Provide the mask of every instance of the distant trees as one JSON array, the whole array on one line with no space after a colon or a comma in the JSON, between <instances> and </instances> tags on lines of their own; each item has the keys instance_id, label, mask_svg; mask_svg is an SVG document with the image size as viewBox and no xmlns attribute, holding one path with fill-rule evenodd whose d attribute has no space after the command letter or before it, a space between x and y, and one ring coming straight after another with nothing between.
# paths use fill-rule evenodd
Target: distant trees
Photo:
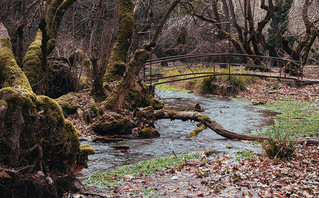
<instances>
[{"instance_id":1,"label":"distant trees","mask_svg":"<svg viewBox=\"0 0 319 198\"><path fill-rule=\"evenodd\" d=\"M158 42L161 43L165 40L172 42L165 42L158 51L168 52L173 50L178 53L190 53L202 51L214 51L214 46L217 45L217 49L227 50L226 44L229 38L234 52L245 54L278 56L300 61L304 64L307 62L309 53L317 53L315 49L317 30L318 17L315 11L318 6L314 1L302 0L297 1L289 0L263 0L259 1L247 0L233 1L235 0L218 0L208 1L199 0L183 2L179 10L179 19L171 19L170 26L166 26L165 33L167 35ZM290 64L285 66L290 68L290 73L297 75L301 75L299 65ZM180 42L180 35L186 35L186 42ZM259 65L264 65L259 59L253 61ZM304 31L295 31L297 27ZM179 34L185 31L186 29L186 34ZM188 16L184 15L187 11ZM248 62L248 59L243 60Z\"/></svg>"},{"instance_id":2,"label":"distant trees","mask_svg":"<svg viewBox=\"0 0 319 198\"><path fill-rule=\"evenodd\" d=\"M275 13L275 18L277 21L279 28L281 34L284 35L288 32L289 22L289 12L292 6L293 2L293 0L283 0ZM268 51L270 56L277 57L283 54L282 43L280 37L277 37L277 36L273 22L270 22L270 24L267 30L266 47ZM291 37L288 38L291 44L294 38ZM277 4L280 2L277 0L275 0L275 3Z\"/></svg>"}]
</instances>

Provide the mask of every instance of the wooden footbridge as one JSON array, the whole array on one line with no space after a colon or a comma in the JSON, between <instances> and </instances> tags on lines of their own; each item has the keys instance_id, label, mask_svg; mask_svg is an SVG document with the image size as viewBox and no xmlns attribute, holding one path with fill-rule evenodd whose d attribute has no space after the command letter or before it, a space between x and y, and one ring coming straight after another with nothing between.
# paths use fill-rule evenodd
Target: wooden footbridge
<instances>
[{"instance_id":1,"label":"wooden footbridge","mask_svg":"<svg viewBox=\"0 0 319 198\"><path fill-rule=\"evenodd\" d=\"M264 78L269 78L286 79L307 84L319 83L319 79L308 79L304 77L304 67L301 62L289 59L274 57L243 54L229 53L212 53L208 54L194 54L173 56L153 59L148 60L141 71L140 77L148 84L155 85L200 78L220 76L252 76ZM287 64L294 65L295 69L287 68ZM298 76L293 76L288 73L301 74Z\"/></svg>"}]
</instances>

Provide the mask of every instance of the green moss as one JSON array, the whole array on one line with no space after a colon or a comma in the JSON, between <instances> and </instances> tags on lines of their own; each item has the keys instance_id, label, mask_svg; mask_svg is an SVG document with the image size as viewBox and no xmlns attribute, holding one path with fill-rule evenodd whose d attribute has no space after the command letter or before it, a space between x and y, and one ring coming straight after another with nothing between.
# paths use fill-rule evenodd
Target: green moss
<instances>
[{"instance_id":1,"label":"green moss","mask_svg":"<svg viewBox=\"0 0 319 198\"><path fill-rule=\"evenodd\" d=\"M78 156L77 163L80 164L86 164L89 155L93 155L97 153L95 151L89 144L83 144L85 145L80 145L80 152Z\"/></svg>"},{"instance_id":2,"label":"green moss","mask_svg":"<svg viewBox=\"0 0 319 198\"><path fill-rule=\"evenodd\" d=\"M85 110L84 113L83 117L85 122L89 123L93 122L92 121L91 111L89 110Z\"/></svg>"},{"instance_id":3,"label":"green moss","mask_svg":"<svg viewBox=\"0 0 319 198\"><path fill-rule=\"evenodd\" d=\"M152 138L159 137L160 135L160 134L156 129L152 128L143 128L139 133L139 137L144 138Z\"/></svg>"},{"instance_id":4,"label":"green moss","mask_svg":"<svg viewBox=\"0 0 319 198\"><path fill-rule=\"evenodd\" d=\"M214 122L210 117L204 114L200 114L199 116L204 119L205 122L212 123Z\"/></svg>"},{"instance_id":5,"label":"green moss","mask_svg":"<svg viewBox=\"0 0 319 198\"><path fill-rule=\"evenodd\" d=\"M174 117L177 113L177 112L173 110L169 110L168 113L169 117Z\"/></svg>"},{"instance_id":6,"label":"green moss","mask_svg":"<svg viewBox=\"0 0 319 198\"><path fill-rule=\"evenodd\" d=\"M102 117L97 121L92 124L92 130L96 132L103 135L113 135L115 134L120 135L124 135L129 133L130 132L126 129L126 125L128 121L126 118L120 118L118 119L114 117L109 118L111 119L106 119Z\"/></svg>"},{"instance_id":7,"label":"green moss","mask_svg":"<svg viewBox=\"0 0 319 198\"><path fill-rule=\"evenodd\" d=\"M45 65L42 64L42 60L43 56L41 47L42 45L42 34L41 30L38 30L33 43L28 47L26 54L24 58L23 65L24 72L28 79L31 85L34 92L38 94L44 94L47 92L49 83L52 75L52 72L50 68Z\"/></svg>"},{"instance_id":8,"label":"green moss","mask_svg":"<svg viewBox=\"0 0 319 198\"><path fill-rule=\"evenodd\" d=\"M127 53L131 43L131 39L133 31L134 21L134 15L133 8L134 10L134 5L132 0L119 0L118 13L119 27L119 31L117 36L117 40L112 50L107 67L105 77L106 82L112 82L120 79L123 75L125 71L126 67L126 63Z\"/></svg>"},{"instance_id":9,"label":"green moss","mask_svg":"<svg viewBox=\"0 0 319 198\"><path fill-rule=\"evenodd\" d=\"M43 157L43 161L47 163L46 167L55 167L59 170L67 170L75 162L76 156L79 151L79 134L70 121L65 121L62 110L56 101L45 96L37 96L31 92L25 92L21 89L7 88L0 89L0 100L2 105L6 104L7 110L0 112L0 130L7 139L1 140L0 149L0 161L7 161L7 165L14 165L19 157L21 153L18 149L29 149L37 144L42 146ZM20 156L27 161L32 161L34 156ZM20 144L16 146L12 150L12 145L16 144ZM17 143L15 137L19 137ZM54 154L51 152L56 150ZM60 150L63 146L63 151ZM41 145L45 143L45 146Z\"/></svg>"},{"instance_id":10,"label":"green moss","mask_svg":"<svg viewBox=\"0 0 319 198\"><path fill-rule=\"evenodd\" d=\"M61 107L63 110L63 114L66 118L69 115L74 114L76 113L78 108L80 108L80 105L78 104L80 101L80 96L79 94L74 92L71 92L67 94L60 97L56 99L55 99Z\"/></svg>"},{"instance_id":11,"label":"green moss","mask_svg":"<svg viewBox=\"0 0 319 198\"><path fill-rule=\"evenodd\" d=\"M162 109L164 107L164 103L159 100L160 99L155 98L151 98L150 101L150 105L156 110Z\"/></svg>"},{"instance_id":12,"label":"green moss","mask_svg":"<svg viewBox=\"0 0 319 198\"><path fill-rule=\"evenodd\" d=\"M64 124L64 117L62 108L59 105L55 100L50 98L46 96L38 96L37 99L36 103L37 107L40 111L43 111L43 114L46 115L46 120L54 126L58 125L63 126Z\"/></svg>"},{"instance_id":13,"label":"green moss","mask_svg":"<svg viewBox=\"0 0 319 198\"><path fill-rule=\"evenodd\" d=\"M0 41L1 43L1 47L4 47L11 48L11 44L9 39L6 37L2 37Z\"/></svg>"},{"instance_id":14,"label":"green moss","mask_svg":"<svg viewBox=\"0 0 319 198\"><path fill-rule=\"evenodd\" d=\"M80 145L79 138L80 134L75 128L71 121L67 120L65 122L65 131L63 141L70 140L71 142L72 149L76 151L79 147Z\"/></svg>"},{"instance_id":15,"label":"green moss","mask_svg":"<svg viewBox=\"0 0 319 198\"><path fill-rule=\"evenodd\" d=\"M197 137L198 134L207 128L204 124L200 123L197 129L195 129L191 132L190 132L189 136L192 137Z\"/></svg>"},{"instance_id":16,"label":"green moss","mask_svg":"<svg viewBox=\"0 0 319 198\"><path fill-rule=\"evenodd\" d=\"M1 42L2 46L0 50L0 88L7 87L11 87L20 89L24 89L28 91L32 91L32 89L27 78L20 68L17 64L14 56L10 48L10 42L8 38L2 37Z\"/></svg>"}]
</instances>

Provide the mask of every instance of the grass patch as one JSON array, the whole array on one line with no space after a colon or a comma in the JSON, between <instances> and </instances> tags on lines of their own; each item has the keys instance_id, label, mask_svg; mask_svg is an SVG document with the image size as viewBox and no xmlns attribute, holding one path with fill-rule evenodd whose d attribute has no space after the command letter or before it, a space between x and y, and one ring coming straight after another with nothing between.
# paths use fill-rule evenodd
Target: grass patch
<instances>
[{"instance_id":1,"label":"grass patch","mask_svg":"<svg viewBox=\"0 0 319 198\"><path fill-rule=\"evenodd\" d=\"M136 195L143 195L141 196L151 198L155 197L159 197L159 193L158 192L155 188L151 187L150 188L146 188L142 190L134 190L132 193Z\"/></svg>"},{"instance_id":2,"label":"grass patch","mask_svg":"<svg viewBox=\"0 0 319 198\"><path fill-rule=\"evenodd\" d=\"M182 92L186 92L186 93L190 91L191 90L189 90L182 88L177 87L169 84L158 84L160 85L156 85L155 88L158 89L169 91Z\"/></svg>"},{"instance_id":3,"label":"grass patch","mask_svg":"<svg viewBox=\"0 0 319 198\"><path fill-rule=\"evenodd\" d=\"M258 153L251 151L242 150L242 151L235 152L236 160L245 159L252 158L258 154Z\"/></svg>"},{"instance_id":4,"label":"grass patch","mask_svg":"<svg viewBox=\"0 0 319 198\"><path fill-rule=\"evenodd\" d=\"M241 98L233 98L232 100L236 102L245 103L251 104L252 102L252 101L247 99Z\"/></svg>"},{"instance_id":5,"label":"grass patch","mask_svg":"<svg viewBox=\"0 0 319 198\"><path fill-rule=\"evenodd\" d=\"M282 114L277 115L273 126L268 127L262 132L257 135L260 135L280 140L285 140L283 139L289 140L306 135L307 136L319 136L319 109L318 104L299 101L277 101L279 102L263 105L264 108L276 111Z\"/></svg>"},{"instance_id":6,"label":"grass patch","mask_svg":"<svg viewBox=\"0 0 319 198\"><path fill-rule=\"evenodd\" d=\"M201 155L197 152L192 152L192 153L177 155L177 157L173 156L163 157L153 159L140 162L140 163L129 165L121 166L111 170L101 173L95 173L88 178L88 179L84 181L84 184L94 186L103 187L107 188L108 187L112 187L118 185L128 177L135 177L141 174L148 175L159 172L163 170L168 167L172 167L185 162L185 158L189 161Z\"/></svg>"}]
</instances>

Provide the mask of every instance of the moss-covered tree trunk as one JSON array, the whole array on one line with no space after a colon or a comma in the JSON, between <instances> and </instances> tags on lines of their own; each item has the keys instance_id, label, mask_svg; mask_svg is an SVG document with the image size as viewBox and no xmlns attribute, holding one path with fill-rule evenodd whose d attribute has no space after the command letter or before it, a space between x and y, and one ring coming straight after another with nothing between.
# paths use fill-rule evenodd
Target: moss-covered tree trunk
<instances>
[{"instance_id":1,"label":"moss-covered tree trunk","mask_svg":"<svg viewBox=\"0 0 319 198\"><path fill-rule=\"evenodd\" d=\"M81 155L80 149L79 134L70 121L65 120L61 108L56 101L45 96L38 96L33 93L31 86L27 78L18 65L12 52L10 40L7 32L2 22L0 22L0 163L1 173L6 176L0 178L0 190L2 197L62 197L63 193L74 188L74 181L75 177L71 170L75 163L82 163L79 161L85 159L85 153Z\"/></svg>"},{"instance_id":2,"label":"moss-covered tree trunk","mask_svg":"<svg viewBox=\"0 0 319 198\"><path fill-rule=\"evenodd\" d=\"M108 63L106 70L105 77L105 81L110 82L120 80L124 73L126 68L127 54L131 44L131 38L133 33L134 21L134 5L132 0L119 0L118 7L118 15L119 31L117 35L117 40L112 50Z\"/></svg>"},{"instance_id":3,"label":"moss-covered tree trunk","mask_svg":"<svg viewBox=\"0 0 319 198\"><path fill-rule=\"evenodd\" d=\"M55 47L55 42L61 21L65 12L76 0L53 0L49 4L44 17L42 19L37 32L34 40L28 48L25 56L23 62L23 68L26 75L30 82L31 86L33 90L36 94L47 94L50 81L51 81L52 73L51 69L47 66L47 57L52 51Z\"/></svg>"},{"instance_id":4,"label":"moss-covered tree trunk","mask_svg":"<svg viewBox=\"0 0 319 198\"><path fill-rule=\"evenodd\" d=\"M110 109L114 111L122 107L124 102L125 98L133 86L136 79L143 65L147 61L154 50L155 46L156 46L156 42L163 27L169 17L170 14L178 4L181 0L175 0L171 5L169 9L164 16L161 21L150 43L143 46L143 49L136 50L133 56L128 65L124 74L119 82L115 88L105 101L102 103L102 107L105 108Z\"/></svg>"}]
</instances>

